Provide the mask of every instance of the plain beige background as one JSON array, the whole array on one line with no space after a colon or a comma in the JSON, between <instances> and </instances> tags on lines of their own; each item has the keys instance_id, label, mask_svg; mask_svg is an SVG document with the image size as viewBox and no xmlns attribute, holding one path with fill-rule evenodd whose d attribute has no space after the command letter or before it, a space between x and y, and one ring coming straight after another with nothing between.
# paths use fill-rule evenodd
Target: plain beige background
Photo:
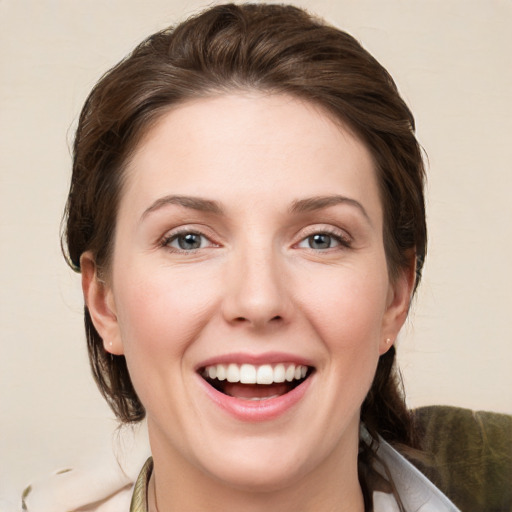
<instances>
[{"instance_id":1,"label":"plain beige background","mask_svg":"<svg viewBox=\"0 0 512 512\"><path fill-rule=\"evenodd\" d=\"M61 467L101 460L111 448L112 433L116 425L89 376L82 324L82 301L78 277L66 267L59 249L59 225L70 174L70 143L81 104L97 78L147 35L205 6L205 2L176 0L0 0L0 332L0 511L14 505L23 486L34 477ZM430 245L423 283L410 320L399 341L399 354L410 405L447 404L512 413L512 198L512 30L512 3L508 0L313 0L297 1L355 35L388 68L416 116L420 140L429 155L428 209Z\"/></svg>"}]
</instances>

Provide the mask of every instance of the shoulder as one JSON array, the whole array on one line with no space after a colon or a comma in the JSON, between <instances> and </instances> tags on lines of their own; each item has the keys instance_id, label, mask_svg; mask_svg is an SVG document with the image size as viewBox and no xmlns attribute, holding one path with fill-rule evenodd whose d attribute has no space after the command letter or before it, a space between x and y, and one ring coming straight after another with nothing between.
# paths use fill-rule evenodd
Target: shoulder
<instances>
[{"instance_id":1,"label":"shoulder","mask_svg":"<svg viewBox=\"0 0 512 512\"><path fill-rule=\"evenodd\" d=\"M70 510L82 512L116 512L132 510L142 512L146 510L146 491L152 468L152 459L148 458L135 482L132 475L127 475L120 466L107 468L100 468L85 470L69 469L58 471L51 475L36 481L25 489L22 498L22 510L28 512L66 512Z\"/></svg>"},{"instance_id":2,"label":"shoulder","mask_svg":"<svg viewBox=\"0 0 512 512\"><path fill-rule=\"evenodd\" d=\"M72 510L79 510L83 512L118 512L122 510L129 510L129 506L133 487L131 480L122 470L115 468L97 468L85 470L77 469L69 469L58 471L48 476L37 479L23 491L22 500L22 510L29 512L66 512Z\"/></svg>"},{"instance_id":3,"label":"shoulder","mask_svg":"<svg viewBox=\"0 0 512 512\"><path fill-rule=\"evenodd\" d=\"M414 466L384 440L381 438L377 452L379 459L383 461L390 473L405 510L414 510L418 512L455 512L459 510L441 491ZM374 496L374 504L375 512L394 512L399 510L395 500L388 494L376 492ZM384 468L379 468L384 472Z\"/></svg>"},{"instance_id":4,"label":"shoulder","mask_svg":"<svg viewBox=\"0 0 512 512\"><path fill-rule=\"evenodd\" d=\"M145 424L116 429L112 442L112 449L102 453L86 462L75 461L75 465L54 472L33 480L23 493L22 500L22 510L28 512L113 512L128 511L135 481L140 470L149 455L149 448Z\"/></svg>"},{"instance_id":5,"label":"shoulder","mask_svg":"<svg viewBox=\"0 0 512 512\"><path fill-rule=\"evenodd\" d=\"M479 411L450 406L429 406L413 410L415 421L425 454L431 459L428 465L419 460L411 460L421 471L419 471L400 454L385 442L381 443L379 454L389 468L400 489L400 495L413 504L413 510L457 510L457 508L446 508L444 496L440 489L463 510L478 512L500 510L508 510L512 499L512 488L510 484L512 476L512 416L507 414ZM376 492L376 501L382 497L382 508L376 508L377 512L395 511L395 508L385 508L385 502L389 501L390 495L378 497Z\"/></svg>"},{"instance_id":6,"label":"shoulder","mask_svg":"<svg viewBox=\"0 0 512 512\"><path fill-rule=\"evenodd\" d=\"M448 406L428 406L414 410L415 421L421 437L424 451L433 459L431 467L413 462L463 510L483 511L508 510L512 503L512 434L512 415L485 411L475 411L463 408Z\"/></svg>"}]
</instances>

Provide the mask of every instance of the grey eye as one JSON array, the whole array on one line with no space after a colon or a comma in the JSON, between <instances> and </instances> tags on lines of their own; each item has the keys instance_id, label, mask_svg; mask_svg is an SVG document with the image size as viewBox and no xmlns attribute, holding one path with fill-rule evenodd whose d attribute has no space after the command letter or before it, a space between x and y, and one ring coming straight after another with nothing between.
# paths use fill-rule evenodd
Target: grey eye
<instances>
[{"instance_id":1,"label":"grey eye","mask_svg":"<svg viewBox=\"0 0 512 512\"><path fill-rule=\"evenodd\" d=\"M204 236L198 233L184 233L176 236L167 244L171 247L179 248L181 250L188 251L198 249L204 246L205 238Z\"/></svg>"},{"instance_id":2,"label":"grey eye","mask_svg":"<svg viewBox=\"0 0 512 512\"><path fill-rule=\"evenodd\" d=\"M307 238L308 244L310 248L320 250L324 249L328 249L338 244L337 240L329 234L323 233L317 233Z\"/></svg>"}]
</instances>

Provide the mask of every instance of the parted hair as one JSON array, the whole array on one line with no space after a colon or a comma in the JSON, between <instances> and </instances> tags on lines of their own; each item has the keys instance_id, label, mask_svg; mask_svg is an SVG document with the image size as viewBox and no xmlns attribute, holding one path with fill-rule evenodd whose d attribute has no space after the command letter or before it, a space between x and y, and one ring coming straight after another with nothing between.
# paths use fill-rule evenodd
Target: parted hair
<instances>
[{"instance_id":1,"label":"parted hair","mask_svg":"<svg viewBox=\"0 0 512 512\"><path fill-rule=\"evenodd\" d=\"M316 104L351 128L366 145L373 157L384 214L383 235L389 274L393 280L403 271L416 264L416 287L419 283L426 250L426 232L424 198L424 169L421 149L416 139L413 115L399 94L391 75L352 36L294 6L261 4L227 5L213 7L177 25L155 33L142 42L124 59L102 77L88 96L80 116L73 148L73 170L63 227L63 248L70 265L79 272L81 254L91 250L98 270L108 276L119 202L122 191L124 168L142 136L171 106L196 98L231 92L253 90L291 95ZM379 434L389 441L411 446L415 442L410 416L405 405L393 347L380 358L372 387L362 406L361 419L375 439ZM113 356L106 351L85 307L85 325L91 366L99 388L118 418L124 422L135 422L144 418L145 412L132 385L124 356ZM360 460L372 458L372 451L361 450Z\"/></svg>"}]
</instances>

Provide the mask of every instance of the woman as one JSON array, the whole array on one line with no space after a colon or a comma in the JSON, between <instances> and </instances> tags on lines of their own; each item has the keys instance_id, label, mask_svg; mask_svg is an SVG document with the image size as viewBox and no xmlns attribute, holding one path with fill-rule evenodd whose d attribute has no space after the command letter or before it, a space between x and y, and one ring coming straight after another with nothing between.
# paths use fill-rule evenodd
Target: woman
<instances>
[{"instance_id":1,"label":"woman","mask_svg":"<svg viewBox=\"0 0 512 512\"><path fill-rule=\"evenodd\" d=\"M76 135L72 183L67 206L65 244L71 264L82 273L89 352L94 375L105 397L121 422L137 422L147 417L152 454L135 485L131 511L227 510L317 511L452 510L457 509L386 442L415 449L415 434L396 379L393 346L420 278L426 247L422 155L414 134L414 120L388 73L352 37L293 7L265 5L217 6L174 28L152 35L99 81L84 106Z\"/></svg>"}]
</instances>

